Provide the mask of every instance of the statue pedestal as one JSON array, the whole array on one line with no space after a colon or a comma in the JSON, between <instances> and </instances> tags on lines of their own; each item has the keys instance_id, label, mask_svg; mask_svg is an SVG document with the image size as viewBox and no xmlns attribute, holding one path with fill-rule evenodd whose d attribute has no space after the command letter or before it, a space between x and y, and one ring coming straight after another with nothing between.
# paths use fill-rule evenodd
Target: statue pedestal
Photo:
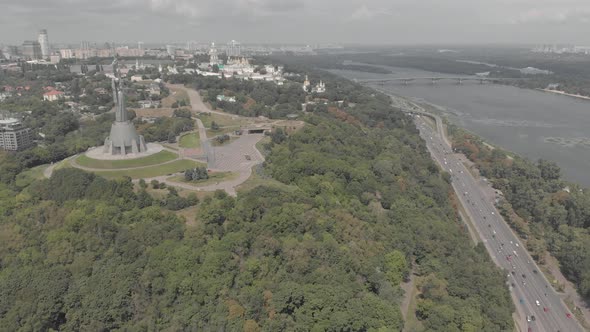
<instances>
[{"instance_id":1,"label":"statue pedestal","mask_svg":"<svg viewBox=\"0 0 590 332\"><path fill-rule=\"evenodd\" d=\"M141 158L156 154L166 149L160 144L154 143L146 143L147 150L143 152L136 153L120 154L111 154L109 151L105 152L104 146L100 146L89 149L85 154L88 157L92 159L103 160L124 160Z\"/></svg>"},{"instance_id":2,"label":"statue pedestal","mask_svg":"<svg viewBox=\"0 0 590 332\"><path fill-rule=\"evenodd\" d=\"M146 152L147 148L143 136L138 135L133 124L129 121L120 122L116 121L112 125L109 137L106 137L103 152L114 155L119 155L136 154Z\"/></svg>"}]
</instances>

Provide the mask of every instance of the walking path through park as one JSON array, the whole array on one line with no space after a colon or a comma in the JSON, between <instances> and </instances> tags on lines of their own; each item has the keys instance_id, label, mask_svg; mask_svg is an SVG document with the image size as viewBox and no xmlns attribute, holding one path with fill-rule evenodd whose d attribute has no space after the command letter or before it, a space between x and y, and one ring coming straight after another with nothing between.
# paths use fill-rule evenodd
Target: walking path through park
<instances>
[{"instance_id":1,"label":"walking path through park","mask_svg":"<svg viewBox=\"0 0 590 332\"><path fill-rule=\"evenodd\" d=\"M206 106L201 97L198 91L190 88L186 88L183 84L167 84L166 86L170 88L177 89L181 89L185 90L189 97L190 103L193 110L198 113L209 113L232 117L237 118L242 117L238 115L212 110Z\"/></svg>"},{"instance_id":2,"label":"walking path through park","mask_svg":"<svg viewBox=\"0 0 590 332\"><path fill-rule=\"evenodd\" d=\"M50 178L56 166L60 164L61 162L56 162L58 163L53 163L44 170L43 173L45 178ZM79 154L72 156L71 156L63 160L62 162L66 162L64 161L70 160L77 157L78 155Z\"/></svg>"},{"instance_id":3,"label":"walking path through park","mask_svg":"<svg viewBox=\"0 0 590 332\"><path fill-rule=\"evenodd\" d=\"M160 176L148 179L146 181L156 180L174 186L190 190L207 191L214 191L220 189L224 190L229 194L234 196L237 194L235 188L247 180L251 175L254 166L263 162L264 158L255 145L265 136L260 134L250 134L241 136L235 141L223 146L213 147L207 136L206 128L199 118L193 118L196 122L203 153L207 156L209 169L214 172L227 172L238 173L237 177L231 180L223 181L214 184L203 186L198 186L187 183L182 183L169 181L170 176ZM187 88L180 84L167 86L177 89L184 89L189 97L192 110L197 113L213 113L234 118L238 118L239 116L209 109L203 102L197 90Z\"/></svg>"},{"instance_id":4,"label":"walking path through park","mask_svg":"<svg viewBox=\"0 0 590 332\"><path fill-rule=\"evenodd\" d=\"M237 140L225 146L217 147L214 148L214 161L212 161L212 167L208 168L214 172L228 172L237 173L237 177L233 179L202 186L168 180L172 176L161 176L144 179L148 182L154 180L165 183L169 186L174 186L190 190L205 191L225 190L230 195L237 196L236 187L240 185L250 177L254 166L263 162L264 158L255 146L265 135L260 134L252 134L242 136ZM174 176L181 175L183 173L178 173ZM246 156L251 159L249 161Z\"/></svg>"},{"instance_id":5,"label":"walking path through park","mask_svg":"<svg viewBox=\"0 0 590 332\"><path fill-rule=\"evenodd\" d=\"M166 175L143 179L147 181L155 180L173 186L195 191L213 191L221 189L234 196L237 194L235 188L247 180L251 175L254 166L263 162L264 158L255 145L265 136L261 134L249 134L241 136L236 140L224 146L213 147L207 136L207 131L202 121L195 117L198 132L203 153L207 156L208 168L214 172L225 172L238 173L235 178L203 186L193 185L189 183L175 182L169 180L172 176ZM187 88L182 85L166 85L175 89L182 89L186 91L189 97L192 109L195 113L212 113L235 118L239 116L209 109L203 102L197 90ZM80 169L93 172L115 171L126 171L168 164L185 158L180 156L172 160L156 165L143 166L114 169L92 168L79 165L75 159L80 155L75 155L65 159L73 166ZM59 163L55 163L44 169L44 177L50 178L54 169ZM182 173L178 173L173 176L182 175Z\"/></svg>"},{"instance_id":6,"label":"walking path through park","mask_svg":"<svg viewBox=\"0 0 590 332\"><path fill-rule=\"evenodd\" d=\"M199 118L194 118L197 124L199 135L200 141L202 142L207 140L206 128L205 128L203 123L202 122Z\"/></svg>"}]
</instances>

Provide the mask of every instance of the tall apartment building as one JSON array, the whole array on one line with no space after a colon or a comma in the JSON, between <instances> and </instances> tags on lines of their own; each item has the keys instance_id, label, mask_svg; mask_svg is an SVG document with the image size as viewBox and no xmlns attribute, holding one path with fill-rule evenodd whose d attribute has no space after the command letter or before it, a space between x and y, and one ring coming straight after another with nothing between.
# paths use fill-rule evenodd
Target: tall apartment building
<instances>
[{"instance_id":1,"label":"tall apartment building","mask_svg":"<svg viewBox=\"0 0 590 332\"><path fill-rule=\"evenodd\" d=\"M40 59L42 55L40 43L36 41L23 41L21 52L23 56L24 57L28 59Z\"/></svg>"},{"instance_id":2,"label":"tall apartment building","mask_svg":"<svg viewBox=\"0 0 590 332\"><path fill-rule=\"evenodd\" d=\"M70 59L75 57L75 53L73 49L61 49L59 50L61 57L61 58L66 59Z\"/></svg>"},{"instance_id":3,"label":"tall apartment building","mask_svg":"<svg viewBox=\"0 0 590 332\"><path fill-rule=\"evenodd\" d=\"M241 47L240 43L234 40L231 40L227 45L226 49L226 53L228 57L239 57L241 54Z\"/></svg>"},{"instance_id":4,"label":"tall apartment building","mask_svg":"<svg viewBox=\"0 0 590 332\"><path fill-rule=\"evenodd\" d=\"M0 119L0 148L5 150L12 151L17 151L25 149L33 145L33 140L32 133L30 129L23 126L19 120L12 118L6 119Z\"/></svg>"},{"instance_id":5,"label":"tall apartment building","mask_svg":"<svg viewBox=\"0 0 590 332\"><path fill-rule=\"evenodd\" d=\"M19 53L18 47L14 45L6 45L2 48L2 52L5 58L10 60L11 59L17 57Z\"/></svg>"},{"instance_id":6,"label":"tall apartment building","mask_svg":"<svg viewBox=\"0 0 590 332\"><path fill-rule=\"evenodd\" d=\"M173 56L175 55L176 47L173 45L166 45L166 51L169 56Z\"/></svg>"},{"instance_id":7,"label":"tall apartment building","mask_svg":"<svg viewBox=\"0 0 590 332\"><path fill-rule=\"evenodd\" d=\"M41 55L43 59L48 59L50 55L50 49L47 31L46 29L41 29L39 32L38 40L40 47L41 51Z\"/></svg>"}]
</instances>

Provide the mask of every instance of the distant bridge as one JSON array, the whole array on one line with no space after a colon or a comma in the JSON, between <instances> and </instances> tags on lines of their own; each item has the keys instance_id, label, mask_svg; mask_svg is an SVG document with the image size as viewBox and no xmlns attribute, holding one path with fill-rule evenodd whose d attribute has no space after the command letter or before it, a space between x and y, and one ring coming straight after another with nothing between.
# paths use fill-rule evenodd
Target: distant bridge
<instances>
[{"instance_id":1,"label":"distant bridge","mask_svg":"<svg viewBox=\"0 0 590 332\"><path fill-rule=\"evenodd\" d=\"M398 78L376 79L354 79L355 82L362 84L372 84L383 85L389 83L402 83L406 85L412 82L421 81L425 81L435 85L438 82L443 80L456 82L458 84L462 84L469 81L474 82L479 82L480 84L489 83L497 83L515 81L520 80L524 80L524 78L499 78L481 77L467 76L465 77L412 77Z\"/></svg>"}]
</instances>

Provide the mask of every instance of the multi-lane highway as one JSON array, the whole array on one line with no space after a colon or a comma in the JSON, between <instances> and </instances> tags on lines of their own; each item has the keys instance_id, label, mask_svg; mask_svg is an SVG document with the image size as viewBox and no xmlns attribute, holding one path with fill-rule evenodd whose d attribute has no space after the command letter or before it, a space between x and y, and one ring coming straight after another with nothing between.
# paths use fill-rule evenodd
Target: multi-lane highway
<instances>
[{"instance_id":1,"label":"multi-lane highway","mask_svg":"<svg viewBox=\"0 0 590 332\"><path fill-rule=\"evenodd\" d=\"M482 186L487 184L475 179L459 158L459 155L453 153L446 140L439 131L440 123L434 129L421 115L415 115L415 122L432 156L444 170L451 175L453 187L472 222L473 226L496 264L506 271L510 291L520 314L518 325L526 331L568 331L583 331L583 329L541 272L520 241L503 219L495 207L493 199L484 193Z\"/></svg>"}]
</instances>

